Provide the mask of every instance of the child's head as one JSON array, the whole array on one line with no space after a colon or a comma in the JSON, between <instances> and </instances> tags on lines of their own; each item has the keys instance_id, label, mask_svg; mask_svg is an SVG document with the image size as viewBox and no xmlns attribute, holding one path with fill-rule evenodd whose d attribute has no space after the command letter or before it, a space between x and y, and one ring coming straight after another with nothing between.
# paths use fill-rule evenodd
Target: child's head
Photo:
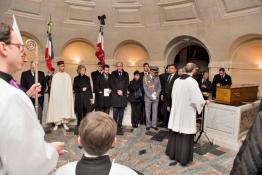
<instances>
[{"instance_id":1,"label":"child's head","mask_svg":"<svg viewBox=\"0 0 262 175\"><path fill-rule=\"evenodd\" d=\"M79 143L84 149L88 154L93 155L100 156L105 154L112 146L115 142L115 138L117 130L117 127L115 122L108 114L101 112L91 112L82 120L79 129L79 137L80 135Z\"/></svg>"}]
</instances>

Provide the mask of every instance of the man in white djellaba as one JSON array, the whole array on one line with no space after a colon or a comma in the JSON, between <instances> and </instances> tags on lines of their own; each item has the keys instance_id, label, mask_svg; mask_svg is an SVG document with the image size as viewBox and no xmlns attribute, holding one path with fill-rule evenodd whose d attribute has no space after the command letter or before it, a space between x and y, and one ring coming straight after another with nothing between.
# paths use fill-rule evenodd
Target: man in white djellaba
<instances>
[{"instance_id":1,"label":"man in white djellaba","mask_svg":"<svg viewBox=\"0 0 262 175\"><path fill-rule=\"evenodd\" d=\"M193 160L193 154L194 136L196 133L196 111L200 114L203 108L207 101L204 100L201 92L198 85L197 81L192 77L196 72L197 66L193 63L188 63L185 67L185 73L181 75L181 77L176 80L173 85L172 92L172 105L168 127L170 129L170 133L166 150L166 154L171 158L169 159L175 160L184 166Z\"/></svg>"},{"instance_id":2,"label":"man in white djellaba","mask_svg":"<svg viewBox=\"0 0 262 175\"><path fill-rule=\"evenodd\" d=\"M73 97L72 82L69 74L65 72L65 66L64 61L58 61L57 63L59 71L53 76L50 95L48 110L47 115L47 123L54 123L55 125L56 126L52 129L55 131L57 130L59 125L63 125L63 126L65 130L69 130L68 126L67 125L70 121L75 120L76 120L76 118L74 110L74 102Z\"/></svg>"},{"instance_id":3,"label":"man in white djellaba","mask_svg":"<svg viewBox=\"0 0 262 175\"><path fill-rule=\"evenodd\" d=\"M9 175L47 175L55 169L58 158L58 154L62 154L64 151L64 143L59 142L47 143L44 139L44 132L40 124L32 103L30 100L29 96L34 96L41 88L40 84L34 84L26 93L21 90L21 86L18 85L11 75L21 69L24 63L28 61L25 56L23 41L14 17L14 23L12 28L8 25L0 22L0 122L0 174Z\"/></svg>"}]
</instances>

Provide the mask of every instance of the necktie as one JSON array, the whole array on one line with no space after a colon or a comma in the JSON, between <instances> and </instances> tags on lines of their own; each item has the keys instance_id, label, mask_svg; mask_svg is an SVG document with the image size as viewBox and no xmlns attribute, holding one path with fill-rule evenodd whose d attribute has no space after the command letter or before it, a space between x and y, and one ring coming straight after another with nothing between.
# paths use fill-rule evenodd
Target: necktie
<instances>
[{"instance_id":1,"label":"necktie","mask_svg":"<svg viewBox=\"0 0 262 175\"><path fill-rule=\"evenodd\" d=\"M171 78L172 80L172 75L169 75L167 82L169 85Z\"/></svg>"}]
</instances>

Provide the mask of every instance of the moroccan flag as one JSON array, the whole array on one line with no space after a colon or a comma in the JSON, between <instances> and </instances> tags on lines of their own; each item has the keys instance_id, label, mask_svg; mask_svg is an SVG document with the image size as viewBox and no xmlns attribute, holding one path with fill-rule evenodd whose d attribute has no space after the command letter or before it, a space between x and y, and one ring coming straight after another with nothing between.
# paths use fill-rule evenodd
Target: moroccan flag
<instances>
[{"instance_id":1,"label":"moroccan flag","mask_svg":"<svg viewBox=\"0 0 262 175\"><path fill-rule=\"evenodd\" d=\"M52 65L52 61L54 58L54 53L53 49L52 36L51 29L52 31L52 24L51 19L48 24L47 36L47 40L45 52L46 65L48 70L51 71Z\"/></svg>"},{"instance_id":2,"label":"moroccan flag","mask_svg":"<svg viewBox=\"0 0 262 175\"><path fill-rule=\"evenodd\" d=\"M100 61L102 64L105 64L105 55L104 51L103 38L103 26L100 26L100 28L99 32L97 45L96 52L96 56Z\"/></svg>"}]
</instances>

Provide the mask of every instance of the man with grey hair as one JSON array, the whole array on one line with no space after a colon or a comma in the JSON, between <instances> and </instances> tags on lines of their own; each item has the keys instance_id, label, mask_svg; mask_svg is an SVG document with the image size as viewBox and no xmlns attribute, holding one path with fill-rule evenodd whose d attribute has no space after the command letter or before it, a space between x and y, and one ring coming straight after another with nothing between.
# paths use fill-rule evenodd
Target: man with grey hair
<instances>
[{"instance_id":1,"label":"man with grey hair","mask_svg":"<svg viewBox=\"0 0 262 175\"><path fill-rule=\"evenodd\" d=\"M27 92L35 82L35 73L36 63L33 61L31 61L30 65L30 69L26 71L22 72L21 79L21 85ZM44 106L44 92L45 94L46 86L45 75L43 71L38 71L38 81L41 85L41 91L38 98L39 104L41 108L41 110L39 110L38 117L38 118L41 124L42 122L42 113ZM35 104L35 100L34 98L30 98L33 104Z\"/></svg>"},{"instance_id":2,"label":"man with grey hair","mask_svg":"<svg viewBox=\"0 0 262 175\"><path fill-rule=\"evenodd\" d=\"M117 62L116 67L117 65L117 70L116 70L111 73L111 77L110 84L112 90L111 99L111 104L113 107L113 117L114 119L117 123L118 127L118 131L122 133L122 128L123 130L122 124L124 113L125 108L127 105L127 94L129 82L129 76L127 72L123 70L123 63L121 62Z\"/></svg>"},{"instance_id":3,"label":"man with grey hair","mask_svg":"<svg viewBox=\"0 0 262 175\"><path fill-rule=\"evenodd\" d=\"M171 133L170 133L166 150L166 154L170 157L170 159L178 161L181 165L185 166L186 165L193 160L193 152L194 136L196 133L196 111L200 114L206 102L203 98L202 94L199 88L197 81L192 77L196 72L197 66L193 63L188 63L185 67L185 73L179 78L175 81L172 90L172 105L168 127Z\"/></svg>"}]
</instances>

